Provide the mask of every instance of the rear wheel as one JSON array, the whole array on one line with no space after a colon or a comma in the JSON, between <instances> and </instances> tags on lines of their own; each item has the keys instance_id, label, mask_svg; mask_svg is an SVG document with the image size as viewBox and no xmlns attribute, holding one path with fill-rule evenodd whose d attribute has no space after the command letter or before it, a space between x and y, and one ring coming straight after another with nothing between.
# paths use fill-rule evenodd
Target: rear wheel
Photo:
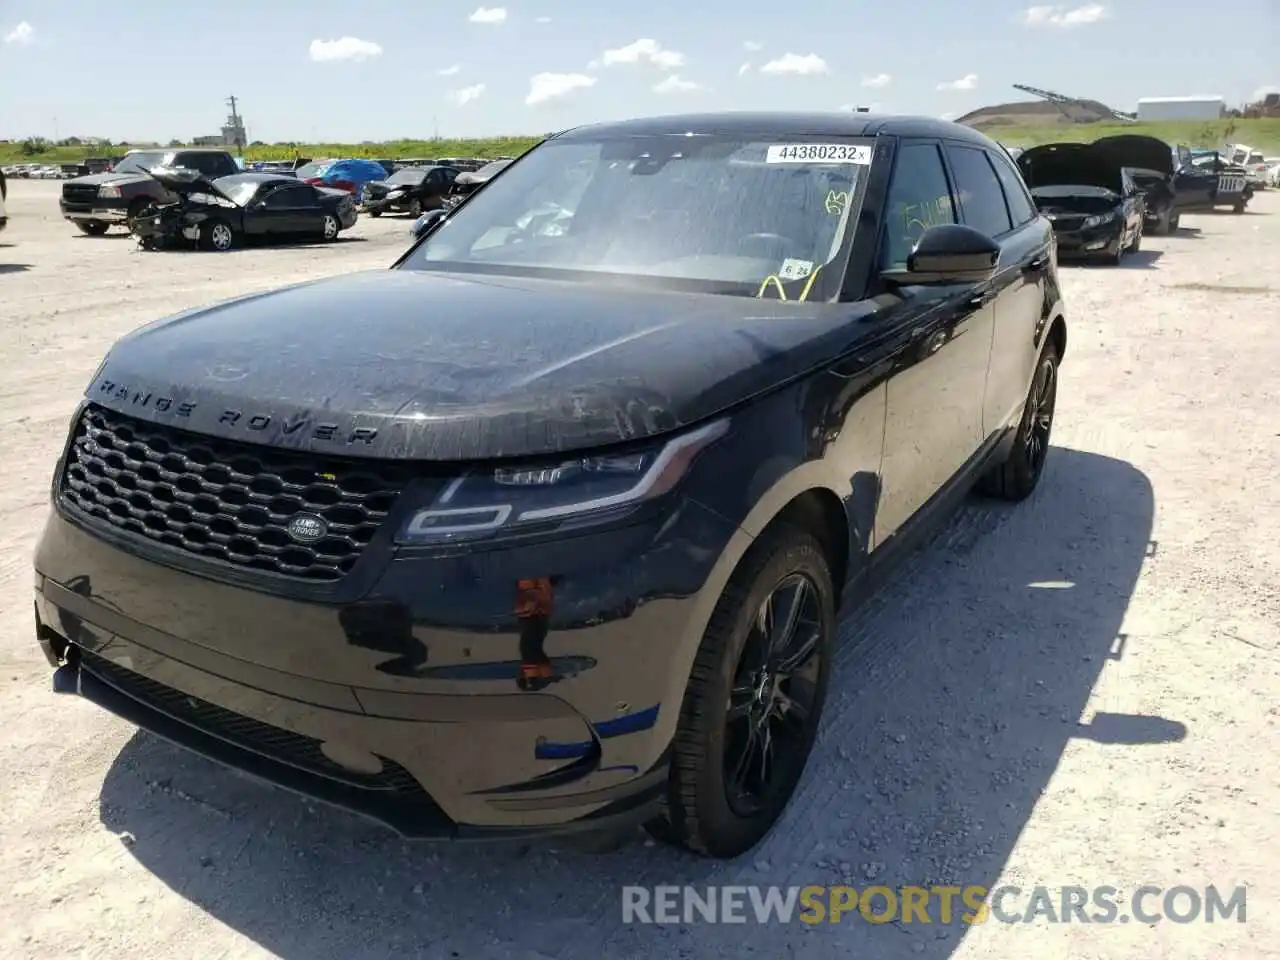
<instances>
[{"instance_id":1,"label":"rear wheel","mask_svg":"<svg viewBox=\"0 0 1280 960\"><path fill-rule=\"evenodd\" d=\"M655 837L713 857L732 858L755 846L772 828L792 796L809 757L823 707L836 620L833 583L825 555L813 535L793 526L777 526L758 540L744 558L718 602L700 646L684 696L662 816L646 826Z\"/></svg>"},{"instance_id":2,"label":"rear wheel","mask_svg":"<svg viewBox=\"0 0 1280 960\"><path fill-rule=\"evenodd\" d=\"M209 220L202 225L200 236L201 243L204 248L216 252L227 252L235 247L235 235L230 225L223 220Z\"/></svg>"},{"instance_id":3,"label":"rear wheel","mask_svg":"<svg viewBox=\"0 0 1280 960\"><path fill-rule=\"evenodd\" d=\"M1237 215L1242 214L1245 212L1246 205L1244 201L1237 201L1232 208L1232 212Z\"/></svg>"},{"instance_id":4,"label":"rear wheel","mask_svg":"<svg viewBox=\"0 0 1280 960\"><path fill-rule=\"evenodd\" d=\"M1037 486L1047 458L1056 403L1058 356L1056 348L1051 342L1043 349L1024 407L1023 415L1011 448L1005 460L993 466L979 481L978 488L983 494L1011 501L1020 501L1029 496Z\"/></svg>"},{"instance_id":5,"label":"rear wheel","mask_svg":"<svg viewBox=\"0 0 1280 960\"><path fill-rule=\"evenodd\" d=\"M375 208L368 211L369 215L373 218L377 218L381 216L383 211L379 208Z\"/></svg>"},{"instance_id":6,"label":"rear wheel","mask_svg":"<svg viewBox=\"0 0 1280 960\"><path fill-rule=\"evenodd\" d=\"M341 226L336 216L330 214L326 214L322 224L322 230L323 236L326 241L331 241L337 239Z\"/></svg>"},{"instance_id":7,"label":"rear wheel","mask_svg":"<svg viewBox=\"0 0 1280 960\"><path fill-rule=\"evenodd\" d=\"M80 231L86 235L96 237L105 235L108 229L109 224L99 221L78 221L76 225Z\"/></svg>"},{"instance_id":8,"label":"rear wheel","mask_svg":"<svg viewBox=\"0 0 1280 960\"><path fill-rule=\"evenodd\" d=\"M408 210L411 217L416 220L424 211L423 205L420 199L414 197L410 202Z\"/></svg>"}]
</instances>

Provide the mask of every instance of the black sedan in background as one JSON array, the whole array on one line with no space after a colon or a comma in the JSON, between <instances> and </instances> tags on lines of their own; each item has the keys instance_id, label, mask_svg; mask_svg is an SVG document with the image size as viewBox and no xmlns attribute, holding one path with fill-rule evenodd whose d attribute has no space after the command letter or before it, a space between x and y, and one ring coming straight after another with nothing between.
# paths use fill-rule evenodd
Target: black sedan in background
<instances>
[{"instance_id":1,"label":"black sedan in background","mask_svg":"<svg viewBox=\"0 0 1280 960\"><path fill-rule=\"evenodd\" d=\"M53 508L35 554L35 632L60 692L76 693L187 748L420 837L495 837L647 827L660 838L718 858L740 855L770 831L798 785L820 725L842 602L857 603L874 575L908 552L972 487L1013 502L1032 495L1045 468L1067 331L1051 234L1005 150L976 130L939 120L846 113L704 114L582 126L547 140L431 229L392 266L261 292L137 328L112 347L73 414L53 483Z\"/></svg>"},{"instance_id":2,"label":"black sedan in background","mask_svg":"<svg viewBox=\"0 0 1280 960\"><path fill-rule=\"evenodd\" d=\"M145 249L169 248L185 241L197 243L204 249L224 252L251 241L306 238L332 240L358 220L352 196L344 191L319 188L298 181L295 177L268 173L243 173L207 180L196 171L184 169L156 169L150 174L177 197L176 202L150 206L134 221L133 231Z\"/></svg>"},{"instance_id":3,"label":"black sedan in background","mask_svg":"<svg viewBox=\"0 0 1280 960\"><path fill-rule=\"evenodd\" d=\"M386 180L365 185L364 208L369 215L376 218L387 212L406 212L415 219L428 210L441 209L460 172L457 168L436 165L425 167L404 167L391 174Z\"/></svg>"},{"instance_id":4,"label":"black sedan in background","mask_svg":"<svg viewBox=\"0 0 1280 960\"><path fill-rule=\"evenodd\" d=\"M1115 152L1086 143L1053 143L1027 149L1016 159L1039 210L1052 223L1059 257L1079 257L1119 264L1125 255L1140 250L1146 207L1143 192Z\"/></svg>"}]
</instances>

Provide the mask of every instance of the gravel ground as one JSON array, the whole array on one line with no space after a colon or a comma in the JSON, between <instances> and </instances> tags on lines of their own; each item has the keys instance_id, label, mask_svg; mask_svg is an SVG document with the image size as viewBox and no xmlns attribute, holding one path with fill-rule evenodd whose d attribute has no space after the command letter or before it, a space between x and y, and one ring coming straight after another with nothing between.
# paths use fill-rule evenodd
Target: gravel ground
<instances>
[{"instance_id":1,"label":"gravel ground","mask_svg":"<svg viewBox=\"0 0 1280 960\"><path fill-rule=\"evenodd\" d=\"M31 628L30 553L46 510L49 474L75 401L111 341L141 322L239 292L389 263L407 242L405 219L362 220L339 244L214 254L140 254L129 239L80 237L57 217L57 183L11 182L9 230L0 235L0 457L9 479L0 492L0 725L0 850L0 955L11 957L257 958L695 958L1010 957L1276 957L1280 794L1278 628L1280 620L1279 369L1280 193L1261 194L1249 214L1188 216L1177 237L1149 239L1125 268L1064 268L1070 334L1051 460L1036 497L1013 509L973 501L871 601L844 618L842 653L807 781L777 832L740 863L710 864L638 841L607 856L539 846L411 846L363 821L227 773L74 699L55 697ZM837 925L623 926L621 885L850 883L1069 885L1249 886L1247 923L1000 925L870 925L855 917Z\"/></svg>"}]
</instances>

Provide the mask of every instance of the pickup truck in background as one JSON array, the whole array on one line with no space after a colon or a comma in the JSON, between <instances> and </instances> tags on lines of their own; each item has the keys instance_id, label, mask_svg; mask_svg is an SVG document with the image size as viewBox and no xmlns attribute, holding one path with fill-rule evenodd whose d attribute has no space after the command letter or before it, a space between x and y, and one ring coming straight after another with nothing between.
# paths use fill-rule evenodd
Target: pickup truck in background
<instances>
[{"instance_id":1,"label":"pickup truck in background","mask_svg":"<svg viewBox=\"0 0 1280 960\"><path fill-rule=\"evenodd\" d=\"M197 170L209 180L241 172L232 153L217 149L178 149L174 150L137 150L128 152L110 171L75 178L64 183L60 203L61 214L87 236L102 236L114 224L132 230L132 222L149 204L174 202L178 199L148 173L156 167L179 167Z\"/></svg>"}]
</instances>

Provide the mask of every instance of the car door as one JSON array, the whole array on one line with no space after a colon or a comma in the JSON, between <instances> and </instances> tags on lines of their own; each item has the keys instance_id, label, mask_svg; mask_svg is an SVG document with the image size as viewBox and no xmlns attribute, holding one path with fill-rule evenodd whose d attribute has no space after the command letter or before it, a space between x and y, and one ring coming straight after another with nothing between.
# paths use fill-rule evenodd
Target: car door
<instances>
[{"instance_id":1,"label":"car door","mask_svg":"<svg viewBox=\"0 0 1280 960\"><path fill-rule=\"evenodd\" d=\"M318 196L314 188L305 184L287 184L271 190L265 198L264 210L271 233L284 234L317 233L321 231L322 214Z\"/></svg>"},{"instance_id":2,"label":"car door","mask_svg":"<svg viewBox=\"0 0 1280 960\"><path fill-rule=\"evenodd\" d=\"M988 152L987 156L999 180L1012 224L1012 230L1001 239L1000 292L996 302L990 362L984 396L983 427L987 439L993 439L1006 426L1018 420L1038 359L1039 339L1052 304L1059 297L1053 286L1052 256L1053 232L1047 220L1040 216L1017 166L998 154Z\"/></svg>"},{"instance_id":3,"label":"car door","mask_svg":"<svg viewBox=\"0 0 1280 960\"><path fill-rule=\"evenodd\" d=\"M894 533L964 466L981 443L983 390L990 351L993 309L985 286L958 284L944 287L901 286L886 294L887 305L879 320L894 343L894 366L887 386L885 432L880 495L875 524L875 543L880 544ZM904 139L897 147L881 235L880 269L900 268L925 229L939 224L956 222L957 208L940 141Z\"/></svg>"}]
</instances>

